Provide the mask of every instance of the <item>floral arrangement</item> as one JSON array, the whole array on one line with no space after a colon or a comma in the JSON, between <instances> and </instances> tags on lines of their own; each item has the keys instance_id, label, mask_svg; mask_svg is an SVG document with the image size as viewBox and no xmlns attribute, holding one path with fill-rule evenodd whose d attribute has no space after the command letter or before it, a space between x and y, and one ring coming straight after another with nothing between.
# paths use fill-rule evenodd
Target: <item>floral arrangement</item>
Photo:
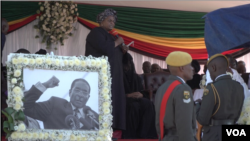
<instances>
[{"instance_id":1,"label":"floral arrangement","mask_svg":"<svg viewBox=\"0 0 250 141\"><path fill-rule=\"evenodd\" d=\"M205 73L202 77L202 81L201 79L199 86L201 87L199 88L205 89L206 87L206 75Z\"/></svg>"},{"instance_id":2,"label":"floral arrangement","mask_svg":"<svg viewBox=\"0 0 250 141\"><path fill-rule=\"evenodd\" d=\"M64 56L45 55L25 54L15 54L11 53L8 57L7 65L7 69L8 77L7 75L8 85L8 101L7 99L8 108L2 111L7 117L9 121L5 121L3 126L9 140L70 140L72 141L77 140L82 141L86 140L101 141L105 140L107 141L111 141L112 131L111 127L113 118L111 114L112 110L111 101L111 79L110 68L107 57L101 57L97 58L90 56L77 56L70 57ZM22 76L23 75L22 68L54 70L78 71L91 72L98 72L99 76L98 84L99 90L99 131L70 130L58 130L36 129L26 129L25 123L23 123L25 116L23 112L24 108L22 103L25 101L23 93L24 87Z\"/></svg>"},{"instance_id":3,"label":"floral arrangement","mask_svg":"<svg viewBox=\"0 0 250 141\"><path fill-rule=\"evenodd\" d=\"M77 20L77 16L79 16L77 5L72 2L62 1L61 2L57 1L46 1L44 2L39 2L40 8L40 10L37 10L37 13L42 15L36 17L39 19L39 20L38 24L33 27L40 33L40 34L42 38L42 43L46 43L47 47L47 49L50 49L53 43L57 44L60 42L61 45L64 45L64 40L68 38L68 36L72 36L73 34L71 33L73 29L76 30L76 29L73 25ZM36 38L39 38L39 35L36 35ZM54 50L57 50L56 46Z\"/></svg>"},{"instance_id":4,"label":"floral arrangement","mask_svg":"<svg viewBox=\"0 0 250 141\"><path fill-rule=\"evenodd\" d=\"M238 124L249 125L250 125L250 97L246 97L248 98L245 98L241 114L238 121Z\"/></svg>"}]
</instances>

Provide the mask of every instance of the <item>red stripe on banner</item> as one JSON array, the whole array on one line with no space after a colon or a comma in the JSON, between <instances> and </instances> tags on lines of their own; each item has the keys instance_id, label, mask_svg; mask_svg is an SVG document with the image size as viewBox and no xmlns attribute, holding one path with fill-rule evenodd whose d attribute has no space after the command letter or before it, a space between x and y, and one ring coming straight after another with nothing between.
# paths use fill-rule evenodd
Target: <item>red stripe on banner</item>
<instances>
[{"instance_id":1,"label":"red stripe on banner","mask_svg":"<svg viewBox=\"0 0 250 141\"><path fill-rule=\"evenodd\" d=\"M182 51L187 52L191 55L193 59L206 59L208 58L208 54L206 49L195 49L197 50L191 49L182 49L171 47L158 45L149 43L145 43L145 42L134 39L126 36L122 34L119 34L119 36L123 37L125 44L127 44L131 42L132 41L134 41L134 46L131 46L134 48L145 52L159 56L164 57L168 56L168 54L174 51ZM82 23L88 27L92 29L96 27L98 27L97 26L82 19L78 18L78 21ZM230 50L222 53L225 54L230 54L241 50L243 49L236 49L234 50Z\"/></svg>"},{"instance_id":2,"label":"red stripe on banner","mask_svg":"<svg viewBox=\"0 0 250 141\"><path fill-rule=\"evenodd\" d=\"M33 15L25 20L19 23L14 24L9 26L9 28L8 32L10 32L19 28L31 22L37 18L35 17L40 15L41 14L36 14L34 15Z\"/></svg>"},{"instance_id":3,"label":"red stripe on banner","mask_svg":"<svg viewBox=\"0 0 250 141\"><path fill-rule=\"evenodd\" d=\"M164 95L163 96L160 109L160 114L159 118L160 117L159 121L160 127L160 134L161 140L163 139L164 135L164 122L163 122L165 115L166 108L167 106L167 102L169 98L170 95L177 85L182 84L177 80L175 80L169 87L166 91Z\"/></svg>"}]
</instances>

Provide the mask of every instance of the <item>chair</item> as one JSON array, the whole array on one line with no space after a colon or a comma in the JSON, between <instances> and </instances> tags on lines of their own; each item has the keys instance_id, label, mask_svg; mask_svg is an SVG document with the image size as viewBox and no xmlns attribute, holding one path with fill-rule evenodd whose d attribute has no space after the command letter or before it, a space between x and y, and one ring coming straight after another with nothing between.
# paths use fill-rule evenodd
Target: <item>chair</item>
<instances>
[{"instance_id":1,"label":"chair","mask_svg":"<svg viewBox=\"0 0 250 141\"><path fill-rule=\"evenodd\" d=\"M159 71L154 73L149 74L145 74L144 76L145 86L146 91L149 93L149 99L152 101L154 101L154 98L157 90L163 83L167 81L167 79L170 74L171 73L163 71Z\"/></svg>"}]
</instances>

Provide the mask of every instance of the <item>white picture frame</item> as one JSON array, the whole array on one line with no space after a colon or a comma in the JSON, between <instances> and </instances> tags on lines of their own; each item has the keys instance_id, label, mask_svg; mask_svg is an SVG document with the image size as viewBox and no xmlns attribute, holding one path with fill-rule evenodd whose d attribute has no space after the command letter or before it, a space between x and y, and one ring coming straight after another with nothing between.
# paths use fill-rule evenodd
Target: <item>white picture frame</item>
<instances>
[{"instance_id":1,"label":"white picture frame","mask_svg":"<svg viewBox=\"0 0 250 141\"><path fill-rule=\"evenodd\" d=\"M8 103L8 108L15 109L11 114L13 121L14 131L12 131L9 140L71 140L78 140L82 141L86 140L95 141L102 141L104 140L111 141L112 135L112 127L111 129L112 121L111 90L111 81L110 66L107 57L104 56L97 58L90 56L57 56L53 55L21 54L12 53L8 55L7 66L8 95L7 105ZM68 87L65 85L71 85L73 79L87 73L93 75L85 79L90 83L90 88L96 90L94 93L98 92L98 100L92 100L89 105L85 104L91 108L98 110L93 110L99 114L99 127L94 130L82 129L67 129L63 128L57 129L51 129L43 128L45 129L28 128L26 124L24 124L24 120L19 120L15 118L15 113L25 111L24 105L25 103L24 94L26 94L30 87L35 85L34 82L38 80L44 81L42 75L46 75L47 78L58 77L58 80L65 82L65 80L69 80L70 81L63 84L63 87ZM59 79L66 73L72 76L71 80L68 79ZM50 99L46 97L39 101L41 102ZM96 102L98 106L94 108ZM69 101L69 96L68 98L65 100ZM41 76L37 76L39 73ZM63 93L66 90L62 90ZM56 96L60 98L60 95Z\"/></svg>"}]
</instances>

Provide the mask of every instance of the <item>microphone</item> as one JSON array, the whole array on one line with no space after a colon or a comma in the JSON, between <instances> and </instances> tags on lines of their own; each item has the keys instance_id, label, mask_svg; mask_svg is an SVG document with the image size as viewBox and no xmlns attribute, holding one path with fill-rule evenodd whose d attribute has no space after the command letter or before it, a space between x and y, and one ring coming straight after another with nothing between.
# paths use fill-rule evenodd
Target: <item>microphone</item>
<instances>
[{"instance_id":1,"label":"microphone","mask_svg":"<svg viewBox=\"0 0 250 141\"><path fill-rule=\"evenodd\" d=\"M119 38L118 32L114 29L112 29L109 33L117 38ZM125 45L125 43L122 43L122 45Z\"/></svg>"}]
</instances>

